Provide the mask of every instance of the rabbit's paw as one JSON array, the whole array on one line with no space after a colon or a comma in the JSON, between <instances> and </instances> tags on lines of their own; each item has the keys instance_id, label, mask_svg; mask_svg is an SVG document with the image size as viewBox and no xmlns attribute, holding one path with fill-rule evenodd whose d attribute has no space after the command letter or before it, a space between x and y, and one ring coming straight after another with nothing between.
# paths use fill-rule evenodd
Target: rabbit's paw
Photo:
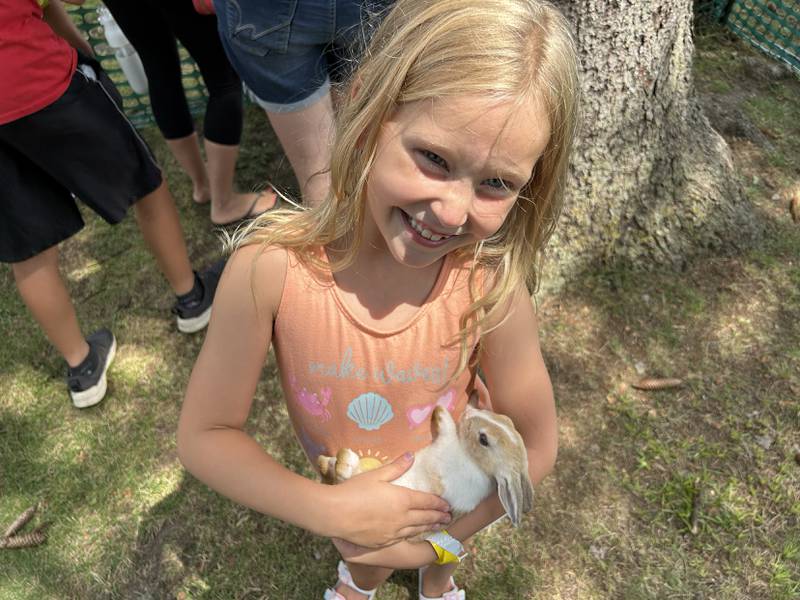
<instances>
[{"instance_id":1,"label":"rabbit's paw","mask_svg":"<svg viewBox=\"0 0 800 600\"><path fill-rule=\"evenodd\" d=\"M317 459L317 465L323 482L326 483L331 484L335 483L335 474L336 458L331 456L319 455Z\"/></svg>"},{"instance_id":2,"label":"rabbit's paw","mask_svg":"<svg viewBox=\"0 0 800 600\"><path fill-rule=\"evenodd\" d=\"M359 456L353 451L348 448L342 448L337 454L335 461L335 479L337 483L343 482L360 473L359 464Z\"/></svg>"}]
</instances>

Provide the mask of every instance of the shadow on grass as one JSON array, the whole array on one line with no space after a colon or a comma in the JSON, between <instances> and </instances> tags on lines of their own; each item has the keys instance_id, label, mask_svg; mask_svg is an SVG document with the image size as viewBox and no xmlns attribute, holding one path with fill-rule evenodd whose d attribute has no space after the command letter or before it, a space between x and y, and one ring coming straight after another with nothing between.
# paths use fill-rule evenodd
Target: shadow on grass
<instances>
[{"instance_id":1,"label":"shadow on grass","mask_svg":"<svg viewBox=\"0 0 800 600\"><path fill-rule=\"evenodd\" d=\"M768 234L746 255L732 257L708 256L695 258L683 272L641 272L619 262L579 275L565 292L542 303L543 344L559 404L562 444L557 469L545 487L534 525L536 543L558 548L567 545L571 557L557 559L551 567L583 574L576 589L593 590L602 597L647 598L686 594L706 597L791 598L800 588L800 573L779 577L784 566L794 564L800 502L800 471L793 457L800 442L800 263L800 233L787 221L779 221L757 210ZM684 378L682 388L657 392L638 392L629 385L644 376Z\"/></svg>"}]
</instances>

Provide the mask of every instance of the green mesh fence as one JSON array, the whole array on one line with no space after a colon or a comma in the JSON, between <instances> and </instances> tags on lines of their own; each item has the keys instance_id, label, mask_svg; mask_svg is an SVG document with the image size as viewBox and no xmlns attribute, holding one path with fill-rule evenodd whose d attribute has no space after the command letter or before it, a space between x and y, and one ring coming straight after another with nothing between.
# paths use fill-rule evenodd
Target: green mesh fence
<instances>
[{"instance_id":1,"label":"green mesh fence","mask_svg":"<svg viewBox=\"0 0 800 600\"><path fill-rule=\"evenodd\" d=\"M796 74L800 76L800 1L796 0L696 0L694 6L695 14L698 19L718 22L724 25L739 37L767 54L791 67Z\"/></svg>"},{"instance_id":2,"label":"green mesh fence","mask_svg":"<svg viewBox=\"0 0 800 600\"><path fill-rule=\"evenodd\" d=\"M122 95L124 110L135 126L148 126L154 124L148 93L138 95L128 83L114 56L114 50L107 44L102 27L99 23L96 11L97 2L88 2L81 6L65 4L73 21L84 34L92 45L97 58ZM179 45L184 89L191 113L196 116L204 113L207 97L207 93L198 68L185 49Z\"/></svg>"},{"instance_id":3,"label":"green mesh fence","mask_svg":"<svg viewBox=\"0 0 800 600\"><path fill-rule=\"evenodd\" d=\"M780 0L738 0L733 2L728 11L726 25L739 36L757 48L792 67L796 74L800 74L800 3Z\"/></svg>"}]
</instances>

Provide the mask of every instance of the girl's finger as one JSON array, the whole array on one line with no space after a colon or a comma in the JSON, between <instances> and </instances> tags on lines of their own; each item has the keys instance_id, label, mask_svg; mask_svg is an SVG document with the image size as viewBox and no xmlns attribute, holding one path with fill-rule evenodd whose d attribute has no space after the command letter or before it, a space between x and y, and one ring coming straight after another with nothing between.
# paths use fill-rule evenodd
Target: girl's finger
<instances>
[{"instance_id":1,"label":"girl's finger","mask_svg":"<svg viewBox=\"0 0 800 600\"><path fill-rule=\"evenodd\" d=\"M407 514L402 528L419 527L426 528L430 530L439 525L444 525L450 522L451 518L449 514L444 512L425 510L410 510Z\"/></svg>"},{"instance_id":2,"label":"girl's finger","mask_svg":"<svg viewBox=\"0 0 800 600\"><path fill-rule=\"evenodd\" d=\"M440 497L434 494L412 490L406 490L409 500L409 510L429 510L438 511L442 513L449 513L450 507L446 501Z\"/></svg>"},{"instance_id":3,"label":"girl's finger","mask_svg":"<svg viewBox=\"0 0 800 600\"><path fill-rule=\"evenodd\" d=\"M405 540L424 534L429 533L443 529L443 525L439 524L434 525L422 526L410 526L402 529L397 533L400 535L400 539Z\"/></svg>"},{"instance_id":4,"label":"girl's finger","mask_svg":"<svg viewBox=\"0 0 800 600\"><path fill-rule=\"evenodd\" d=\"M410 468L414 461L414 457L413 453L407 452L389 463L362 475L370 476L380 481L391 481L398 478Z\"/></svg>"}]
</instances>

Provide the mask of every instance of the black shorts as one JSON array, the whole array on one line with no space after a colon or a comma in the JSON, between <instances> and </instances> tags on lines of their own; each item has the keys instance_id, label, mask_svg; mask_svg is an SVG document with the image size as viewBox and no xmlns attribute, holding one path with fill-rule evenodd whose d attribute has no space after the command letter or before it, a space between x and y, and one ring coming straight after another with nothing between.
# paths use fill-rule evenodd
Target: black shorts
<instances>
[{"instance_id":1,"label":"black shorts","mask_svg":"<svg viewBox=\"0 0 800 600\"><path fill-rule=\"evenodd\" d=\"M72 236L82 228L84 223L75 201L76 196L111 225L121 221L133 203L157 189L162 183L161 172L150 149L122 112L120 95L98 63L90 58L80 57L78 67L65 93L46 108L0 127L0 262L18 262L32 257Z\"/></svg>"}]
</instances>

